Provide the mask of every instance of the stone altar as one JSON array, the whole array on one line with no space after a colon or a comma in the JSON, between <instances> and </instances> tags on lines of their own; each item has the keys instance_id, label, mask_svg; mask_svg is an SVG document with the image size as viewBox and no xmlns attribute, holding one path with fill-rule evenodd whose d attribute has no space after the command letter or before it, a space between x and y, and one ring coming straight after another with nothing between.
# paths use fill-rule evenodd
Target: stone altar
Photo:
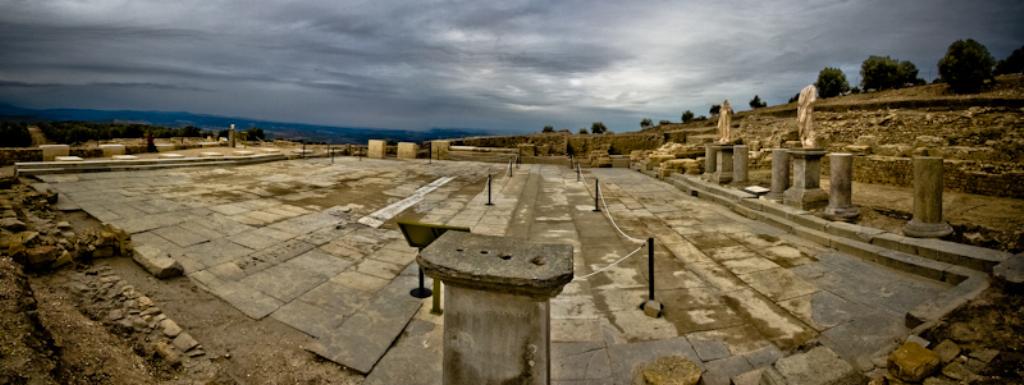
<instances>
[{"instance_id":1,"label":"stone altar","mask_svg":"<svg viewBox=\"0 0 1024 385\"><path fill-rule=\"evenodd\" d=\"M823 207L828 203L828 195L820 187L820 162L825 153L824 149L805 148L801 149L790 149L788 154L791 158L793 167L793 185L785 191L783 198L784 204L806 210Z\"/></svg>"}]
</instances>

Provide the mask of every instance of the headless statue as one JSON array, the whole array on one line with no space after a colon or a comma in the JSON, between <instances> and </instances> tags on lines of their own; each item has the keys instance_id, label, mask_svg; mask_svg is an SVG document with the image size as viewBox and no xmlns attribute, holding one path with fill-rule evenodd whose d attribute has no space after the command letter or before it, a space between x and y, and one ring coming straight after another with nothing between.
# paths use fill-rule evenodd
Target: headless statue
<instances>
[{"instance_id":1,"label":"headless statue","mask_svg":"<svg viewBox=\"0 0 1024 385\"><path fill-rule=\"evenodd\" d=\"M797 125L801 144L803 148L818 148L815 135L812 114L813 116L813 105L817 99L817 91L815 85L808 85L800 91L798 100L797 115Z\"/></svg>"},{"instance_id":2,"label":"headless statue","mask_svg":"<svg viewBox=\"0 0 1024 385\"><path fill-rule=\"evenodd\" d=\"M733 140L731 130L731 121L732 109L727 99L720 105L718 125L719 143L731 143Z\"/></svg>"}]
</instances>

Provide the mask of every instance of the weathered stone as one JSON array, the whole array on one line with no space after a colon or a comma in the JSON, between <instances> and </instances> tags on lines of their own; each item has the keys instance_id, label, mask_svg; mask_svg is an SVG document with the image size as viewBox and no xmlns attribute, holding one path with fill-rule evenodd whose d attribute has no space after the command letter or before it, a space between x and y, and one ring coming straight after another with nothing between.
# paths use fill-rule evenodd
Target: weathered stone
<instances>
[{"instance_id":1,"label":"weathered stone","mask_svg":"<svg viewBox=\"0 0 1024 385\"><path fill-rule=\"evenodd\" d=\"M49 266L58 259L62 251L58 247L50 245L43 245L29 248L25 251L25 261L28 266L32 268L48 267Z\"/></svg>"},{"instance_id":2,"label":"weathered stone","mask_svg":"<svg viewBox=\"0 0 1024 385\"><path fill-rule=\"evenodd\" d=\"M397 159L416 159L419 147L416 143L408 142L399 142L397 148Z\"/></svg>"},{"instance_id":3,"label":"weathered stone","mask_svg":"<svg viewBox=\"0 0 1024 385\"><path fill-rule=\"evenodd\" d=\"M18 232L22 231L26 229L26 225L21 221L16 218L12 217L8 217L6 218L0 219L0 228L9 231L14 232Z\"/></svg>"},{"instance_id":4,"label":"weathered stone","mask_svg":"<svg viewBox=\"0 0 1024 385\"><path fill-rule=\"evenodd\" d=\"M50 144L46 145L40 145L39 147L42 151L42 161L54 161L56 157L61 156L68 156L70 151L70 146L63 144Z\"/></svg>"},{"instance_id":5,"label":"weathered stone","mask_svg":"<svg viewBox=\"0 0 1024 385\"><path fill-rule=\"evenodd\" d=\"M186 352L197 346L198 342L190 335L186 332L182 332L175 337L172 343L179 351Z\"/></svg>"},{"instance_id":6,"label":"weathered stone","mask_svg":"<svg viewBox=\"0 0 1024 385\"><path fill-rule=\"evenodd\" d=\"M853 155L849 153L833 153L829 154L830 164L830 193L828 199L828 205L824 210L825 217L832 220L851 221L858 217L860 213L859 209L852 204Z\"/></svg>"},{"instance_id":7,"label":"weathered stone","mask_svg":"<svg viewBox=\"0 0 1024 385\"><path fill-rule=\"evenodd\" d=\"M125 155L126 149L123 144L101 144L98 146L102 152L104 157L111 157L119 155Z\"/></svg>"},{"instance_id":8,"label":"weathered stone","mask_svg":"<svg viewBox=\"0 0 1024 385\"><path fill-rule=\"evenodd\" d=\"M771 191L766 196L767 199L773 200L779 202L783 201L784 191L789 188L789 181L790 159L788 150L783 148L772 149L772 166Z\"/></svg>"},{"instance_id":9,"label":"weathered stone","mask_svg":"<svg viewBox=\"0 0 1024 385\"><path fill-rule=\"evenodd\" d=\"M921 381L937 369L940 362L940 357L934 352L923 347L915 342L906 342L890 354L888 362L890 371L897 377L903 380L910 381Z\"/></svg>"},{"instance_id":10,"label":"weathered stone","mask_svg":"<svg viewBox=\"0 0 1024 385\"><path fill-rule=\"evenodd\" d=\"M385 157L386 149L386 142L382 140L369 140L367 150L367 157L372 158L378 159L382 159Z\"/></svg>"},{"instance_id":11,"label":"weathered stone","mask_svg":"<svg viewBox=\"0 0 1024 385\"><path fill-rule=\"evenodd\" d=\"M748 179L748 160L749 154L747 145L735 145L733 153L733 178L732 183L746 183Z\"/></svg>"},{"instance_id":12,"label":"weathered stone","mask_svg":"<svg viewBox=\"0 0 1024 385\"><path fill-rule=\"evenodd\" d=\"M679 356L668 356L660 358L640 369L634 382L635 385L695 385L701 380L702 369L694 363L686 358Z\"/></svg>"},{"instance_id":13,"label":"weathered stone","mask_svg":"<svg viewBox=\"0 0 1024 385\"><path fill-rule=\"evenodd\" d=\"M122 310L120 309L113 309L108 313L107 320L112 322L120 320L124 318L124 314Z\"/></svg>"},{"instance_id":14,"label":"weathered stone","mask_svg":"<svg viewBox=\"0 0 1024 385\"><path fill-rule=\"evenodd\" d=\"M154 350L159 357L172 366L180 365L181 359L180 354L174 347L167 343L162 341L157 341L154 347Z\"/></svg>"},{"instance_id":15,"label":"weathered stone","mask_svg":"<svg viewBox=\"0 0 1024 385\"><path fill-rule=\"evenodd\" d=\"M784 192L784 204L805 210L826 206L829 197L820 187L820 158L826 154L822 149L805 149L789 149L789 154L792 159L793 169L793 185Z\"/></svg>"},{"instance_id":16,"label":"weathered stone","mask_svg":"<svg viewBox=\"0 0 1024 385\"><path fill-rule=\"evenodd\" d=\"M715 171L712 175L712 181L719 184L727 184L733 181L733 170L734 162L733 157L734 145L720 145L722 144L716 146L716 154L717 152Z\"/></svg>"},{"instance_id":17,"label":"weathered stone","mask_svg":"<svg viewBox=\"0 0 1024 385\"><path fill-rule=\"evenodd\" d=\"M950 362L958 356L961 352L961 348L957 344L950 340L946 339L941 342L937 345L933 349L939 357L942 363L946 363Z\"/></svg>"},{"instance_id":18,"label":"weathered stone","mask_svg":"<svg viewBox=\"0 0 1024 385\"><path fill-rule=\"evenodd\" d=\"M152 275L157 278L164 279L179 276L183 274L183 269L179 262L172 258L166 253L155 247L145 245L141 245L135 248L133 255L133 260L145 269Z\"/></svg>"},{"instance_id":19,"label":"weathered stone","mask_svg":"<svg viewBox=\"0 0 1024 385\"><path fill-rule=\"evenodd\" d=\"M166 336L172 338L176 337L183 331L180 327L176 322L170 319L163 319L159 324L162 333Z\"/></svg>"},{"instance_id":20,"label":"weathered stone","mask_svg":"<svg viewBox=\"0 0 1024 385\"><path fill-rule=\"evenodd\" d=\"M760 385L863 385L867 380L865 376L827 347L818 347L806 352L793 355L780 359L762 373Z\"/></svg>"},{"instance_id":21,"label":"weathered stone","mask_svg":"<svg viewBox=\"0 0 1024 385\"><path fill-rule=\"evenodd\" d=\"M1005 286L1012 292L1019 292L1024 291L1024 253L1020 253L1015 255L1000 263L993 268L993 275L999 283Z\"/></svg>"},{"instance_id":22,"label":"weathered stone","mask_svg":"<svg viewBox=\"0 0 1024 385\"><path fill-rule=\"evenodd\" d=\"M1000 352L994 349L980 349L972 351L969 355L973 358L977 359L987 364L994 360L998 356Z\"/></svg>"},{"instance_id":23,"label":"weathered stone","mask_svg":"<svg viewBox=\"0 0 1024 385\"><path fill-rule=\"evenodd\" d=\"M959 361L954 361L942 367L941 373L946 376L955 380L960 381L970 382L978 376L965 365Z\"/></svg>"},{"instance_id":24,"label":"weathered stone","mask_svg":"<svg viewBox=\"0 0 1024 385\"><path fill-rule=\"evenodd\" d=\"M903 233L908 236L922 238L937 238L946 236L952 233L953 229L943 220L942 207L943 183L943 162L941 158L935 157L914 157L913 162L913 218L903 227Z\"/></svg>"}]
</instances>

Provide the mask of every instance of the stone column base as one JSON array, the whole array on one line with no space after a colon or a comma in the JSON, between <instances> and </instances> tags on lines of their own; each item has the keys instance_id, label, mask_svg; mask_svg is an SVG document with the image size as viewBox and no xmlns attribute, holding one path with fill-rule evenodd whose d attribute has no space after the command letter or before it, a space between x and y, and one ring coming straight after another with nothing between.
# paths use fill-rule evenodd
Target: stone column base
<instances>
[{"instance_id":1,"label":"stone column base","mask_svg":"<svg viewBox=\"0 0 1024 385\"><path fill-rule=\"evenodd\" d=\"M951 234L953 231L952 227L947 222L933 223L925 223L912 219L904 226L903 231L904 235L911 237L922 238L940 238Z\"/></svg>"},{"instance_id":2,"label":"stone column base","mask_svg":"<svg viewBox=\"0 0 1024 385\"><path fill-rule=\"evenodd\" d=\"M733 179L733 167L734 163L733 156L733 145L729 144L718 144L713 146L717 155L716 156L716 167L714 173L711 177L712 182L720 184L729 184Z\"/></svg>"},{"instance_id":3,"label":"stone column base","mask_svg":"<svg viewBox=\"0 0 1024 385\"><path fill-rule=\"evenodd\" d=\"M800 189L792 187L787 189L783 195L783 200L784 204L804 210L808 210L825 207L828 201L828 194L823 190L819 188L811 189Z\"/></svg>"},{"instance_id":4,"label":"stone column base","mask_svg":"<svg viewBox=\"0 0 1024 385\"><path fill-rule=\"evenodd\" d=\"M850 222L859 217L860 211L858 207L854 206L844 208L826 207L823 213L824 217L827 219L835 221L843 221Z\"/></svg>"}]
</instances>

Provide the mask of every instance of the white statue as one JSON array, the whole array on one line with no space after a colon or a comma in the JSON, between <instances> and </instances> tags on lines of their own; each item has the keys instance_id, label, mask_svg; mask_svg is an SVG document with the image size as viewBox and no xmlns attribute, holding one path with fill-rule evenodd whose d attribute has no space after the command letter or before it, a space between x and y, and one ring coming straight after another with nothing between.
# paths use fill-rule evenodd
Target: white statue
<instances>
[{"instance_id":1,"label":"white statue","mask_svg":"<svg viewBox=\"0 0 1024 385\"><path fill-rule=\"evenodd\" d=\"M817 99L817 91L815 85L808 85L800 91L798 100L797 115L797 122L800 141L803 148L818 148L813 123L813 105Z\"/></svg>"},{"instance_id":2,"label":"white statue","mask_svg":"<svg viewBox=\"0 0 1024 385\"><path fill-rule=\"evenodd\" d=\"M731 120L732 110L728 100L724 100L720 107L718 125L719 143L731 143L733 140L731 132Z\"/></svg>"}]
</instances>

